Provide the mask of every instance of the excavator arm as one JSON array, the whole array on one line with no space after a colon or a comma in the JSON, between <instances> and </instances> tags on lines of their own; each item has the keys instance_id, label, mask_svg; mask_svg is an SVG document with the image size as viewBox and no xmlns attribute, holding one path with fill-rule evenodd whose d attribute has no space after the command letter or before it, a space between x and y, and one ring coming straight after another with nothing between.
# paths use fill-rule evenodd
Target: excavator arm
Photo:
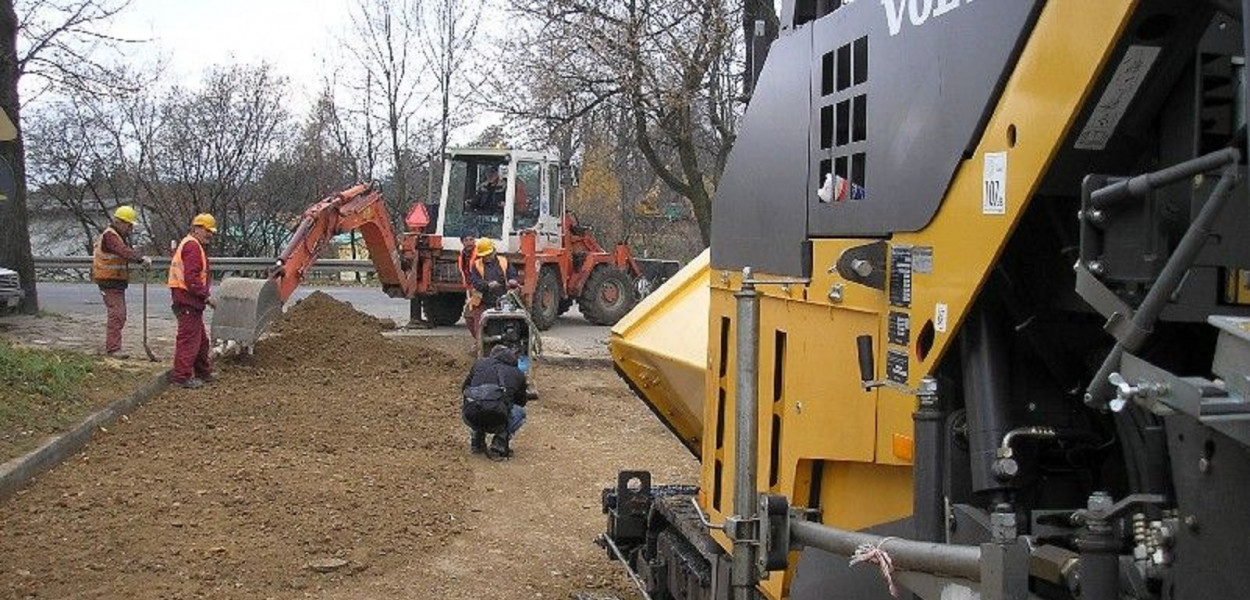
<instances>
[{"instance_id":1,"label":"excavator arm","mask_svg":"<svg viewBox=\"0 0 1250 600\"><path fill-rule=\"evenodd\" d=\"M307 271L325 249L333 236L350 231L360 231L374 265L380 282L385 287L395 286L404 290L406 297L412 283L403 270L395 235L381 193L369 185L361 184L333 196L328 197L306 209L293 237L280 255L273 274L277 281L279 299L284 303L299 285Z\"/></svg>"},{"instance_id":2,"label":"excavator arm","mask_svg":"<svg viewBox=\"0 0 1250 600\"><path fill-rule=\"evenodd\" d=\"M306 209L292 237L266 279L231 277L223 281L215 295L219 304L213 315L211 333L213 340L231 347L250 348L274 319L281 314L283 306L301 283L306 273L337 234L350 231L360 231L376 269L377 275L384 288L398 290L407 298L415 293L416 281L403 267L395 236L381 192L369 185L361 184L317 202Z\"/></svg>"}]
</instances>

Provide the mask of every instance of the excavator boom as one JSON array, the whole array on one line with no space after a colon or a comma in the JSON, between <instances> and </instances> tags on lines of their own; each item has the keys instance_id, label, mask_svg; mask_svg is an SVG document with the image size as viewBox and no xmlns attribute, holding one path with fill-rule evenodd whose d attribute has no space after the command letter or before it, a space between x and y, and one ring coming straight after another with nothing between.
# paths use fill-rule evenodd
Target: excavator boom
<instances>
[{"instance_id":1,"label":"excavator boom","mask_svg":"<svg viewBox=\"0 0 1250 600\"><path fill-rule=\"evenodd\" d=\"M298 227L266 279L231 277L223 281L214 295L218 305L213 315L211 334L214 341L245 348L251 347L272 322L281 314L283 306L300 284L307 271L327 247L331 238L340 233L359 230L376 268L378 278L384 287L402 290L405 296L410 296L416 283L403 269L396 240L381 192L369 185L361 184L322 200L306 209Z\"/></svg>"}]
</instances>

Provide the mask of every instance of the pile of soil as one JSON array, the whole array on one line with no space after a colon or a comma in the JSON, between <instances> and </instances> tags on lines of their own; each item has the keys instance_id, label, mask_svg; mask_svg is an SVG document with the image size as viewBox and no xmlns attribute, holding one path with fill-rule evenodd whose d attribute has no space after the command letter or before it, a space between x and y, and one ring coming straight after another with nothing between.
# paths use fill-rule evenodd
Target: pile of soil
<instances>
[{"instance_id":1,"label":"pile of soil","mask_svg":"<svg viewBox=\"0 0 1250 600\"><path fill-rule=\"evenodd\" d=\"M381 337L385 324L323 294L315 294L291 308L249 362L217 364L220 381L200 390L171 390L96 437L84 453L63 464L6 503L0 513L0 597L266 598L302 596L338 588L344 581L369 579L436 553L465 529L464 501L473 477L464 449L466 437L458 416L458 387L468 362L435 349L413 347Z\"/></svg>"}]
</instances>

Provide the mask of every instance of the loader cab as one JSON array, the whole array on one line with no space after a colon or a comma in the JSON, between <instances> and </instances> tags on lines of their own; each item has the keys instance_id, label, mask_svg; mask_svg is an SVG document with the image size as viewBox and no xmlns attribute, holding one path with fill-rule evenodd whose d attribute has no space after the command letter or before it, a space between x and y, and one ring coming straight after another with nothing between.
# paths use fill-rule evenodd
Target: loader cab
<instances>
[{"instance_id":1,"label":"loader cab","mask_svg":"<svg viewBox=\"0 0 1250 600\"><path fill-rule=\"evenodd\" d=\"M537 249L560 247L562 243L560 219L564 209L557 156L553 153L497 149L464 149L449 151L445 160L442 196L437 232L443 237L445 249L459 250L460 236L486 237L495 241L500 251L506 253L520 252L520 233L532 229L536 234Z\"/></svg>"}]
</instances>

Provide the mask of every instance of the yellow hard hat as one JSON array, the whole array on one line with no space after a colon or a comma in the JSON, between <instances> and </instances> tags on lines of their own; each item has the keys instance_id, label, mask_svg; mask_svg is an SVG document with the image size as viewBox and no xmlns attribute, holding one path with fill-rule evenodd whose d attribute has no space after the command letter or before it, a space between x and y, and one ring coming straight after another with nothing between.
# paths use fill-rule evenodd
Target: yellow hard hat
<instances>
[{"instance_id":1,"label":"yellow hard hat","mask_svg":"<svg viewBox=\"0 0 1250 600\"><path fill-rule=\"evenodd\" d=\"M476 240L475 247L475 253L479 256L487 256L494 253L495 248L493 241L487 238L480 238Z\"/></svg>"},{"instance_id":2,"label":"yellow hard hat","mask_svg":"<svg viewBox=\"0 0 1250 600\"><path fill-rule=\"evenodd\" d=\"M134 208L128 205L121 205L113 212L113 217L118 220L132 225L136 224L138 220L138 213Z\"/></svg>"},{"instance_id":3,"label":"yellow hard hat","mask_svg":"<svg viewBox=\"0 0 1250 600\"><path fill-rule=\"evenodd\" d=\"M217 223L215 217L208 213L200 213L193 218L192 222L192 226L201 226L215 234L217 233Z\"/></svg>"}]
</instances>

